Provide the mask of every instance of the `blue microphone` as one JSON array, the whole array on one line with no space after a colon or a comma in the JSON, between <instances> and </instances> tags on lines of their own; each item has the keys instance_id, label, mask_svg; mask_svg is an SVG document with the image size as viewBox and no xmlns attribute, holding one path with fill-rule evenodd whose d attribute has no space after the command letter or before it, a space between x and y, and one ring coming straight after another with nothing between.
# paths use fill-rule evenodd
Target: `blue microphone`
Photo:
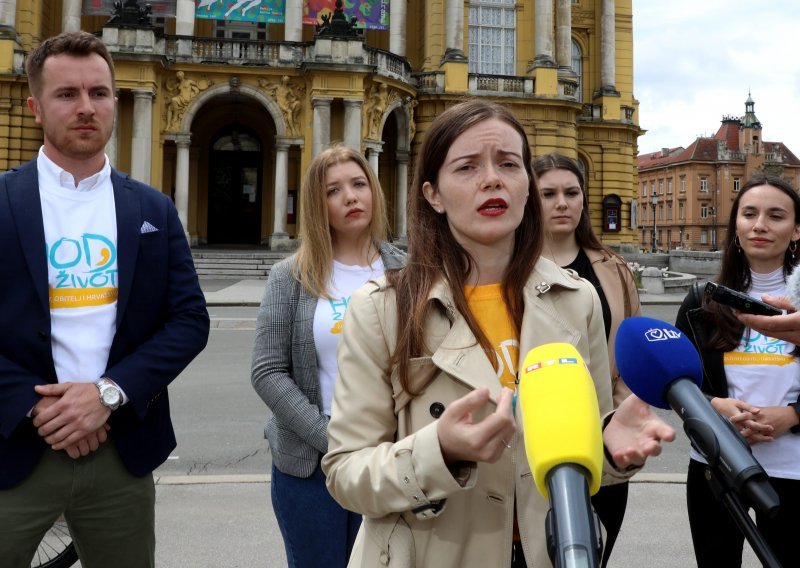
<instances>
[{"instance_id":1,"label":"blue microphone","mask_svg":"<svg viewBox=\"0 0 800 568\"><path fill-rule=\"evenodd\" d=\"M685 431L693 446L706 460L709 466L719 472L738 493L747 497L751 505L769 516L775 516L779 506L779 498L769 483L767 473L753 456L750 447L738 431L714 409L698 387L702 382L702 365L698 354L692 343L677 328L660 320L644 317L632 317L622 321L615 338L615 355L618 369L626 385L640 398L652 406L675 410L683 421Z\"/></svg>"}]
</instances>

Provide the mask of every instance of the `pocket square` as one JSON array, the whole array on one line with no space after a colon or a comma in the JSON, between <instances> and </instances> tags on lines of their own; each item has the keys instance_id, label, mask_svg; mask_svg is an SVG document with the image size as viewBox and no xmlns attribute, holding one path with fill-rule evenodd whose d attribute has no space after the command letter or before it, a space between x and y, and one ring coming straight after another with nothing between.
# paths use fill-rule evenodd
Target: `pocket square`
<instances>
[{"instance_id":1,"label":"pocket square","mask_svg":"<svg viewBox=\"0 0 800 568\"><path fill-rule=\"evenodd\" d=\"M140 229L140 233L143 234L155 232L159 232L157 231L160 230L147 221L145 221L142 225Z\"/></svg>"}]
</instances>

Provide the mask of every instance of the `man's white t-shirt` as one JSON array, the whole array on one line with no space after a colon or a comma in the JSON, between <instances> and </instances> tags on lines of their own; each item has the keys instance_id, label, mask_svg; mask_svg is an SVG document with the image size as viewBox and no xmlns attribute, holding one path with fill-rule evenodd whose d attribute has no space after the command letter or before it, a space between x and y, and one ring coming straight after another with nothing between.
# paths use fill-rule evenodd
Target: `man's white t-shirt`
<instances>
[{"instance_id":1,"label":"man's white t-shirt","mask_svg":"<svg viewBox=\"0 0 800 568\"><path fill-rule=\"evenodd\" d=\"M334 261L329 294L333 299L320 298L317 303L313 325L313 331L319 375L323 412L330 417L335 380L338 375L337 350L342 331L343 319L351 295L368 281L382 276L384 271L383 261L379 258L370 266L350 266Z\"/></svg>"},{"instance_id":2,"label":"man's white t-shirt","mask_svg":"<svg viewBox=\"0 0 800 568\"><path fill-rule=\"evenodd\" d=\"M112 341L115 334L118 290L117 269L117 232L114 196L110 177L111 169L107 159L101 171L81 181L76 188L73 176L53 163L40 149L37 164L46 245L51 323L51 344L58 382L95 382L105 373Z\"/></svg>"}]
</instances>

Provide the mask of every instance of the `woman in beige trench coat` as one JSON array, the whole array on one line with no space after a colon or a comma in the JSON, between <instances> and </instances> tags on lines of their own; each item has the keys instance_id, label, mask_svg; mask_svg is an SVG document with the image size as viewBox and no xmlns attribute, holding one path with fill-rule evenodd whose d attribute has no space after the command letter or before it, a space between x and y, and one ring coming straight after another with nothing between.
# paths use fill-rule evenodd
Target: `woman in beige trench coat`
<instances>
[{"instance_id":1,"label":"woman in beige trench coat","mask_svg":"<svg viewBox=\"0 0 800 568\"><path fill-rule=\"evenodd\" d=\"M406 267L368 285L352 296L339 349L339 369L329 430L329 450L322 462L331 494L343 506L365 516L349 566L431 567L436 568L550 566L545 544L544 516L549 504L536 492L511 400L517 367L530 348L552 342L573 343L584 359L594 380L604 425L606 479L627 477L675 433L635 397L630 397L613 415L607 350L599 299L589 283L568 275L540 256L542 246L541 207L530 167L530 152L523 127L506 108L482 101L467 101L447 109L430 125L420 152L409 198L409 255Z\"/></svg>"}]
</instances>

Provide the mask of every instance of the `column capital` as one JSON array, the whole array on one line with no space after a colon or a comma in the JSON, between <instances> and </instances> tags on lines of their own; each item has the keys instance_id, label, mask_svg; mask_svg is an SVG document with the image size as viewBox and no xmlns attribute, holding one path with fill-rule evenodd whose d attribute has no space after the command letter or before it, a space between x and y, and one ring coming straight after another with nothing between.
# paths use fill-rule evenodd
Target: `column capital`
<instances>
[{"instance_id":1,"label":"column capital","mask_svg":"<svg viewBox=\"0 0 800 568\"><path fill-rule=\"evenodd\" d=\"M172 137L176 145L180 148L188 148L191 143L191 133L180 133L182 134L177 134Z\"/></svg>"},{"instance_id":2,"label":"column capital","mask_svg":"<svg viewBox=\"0 0 800 568\"><path fill-rule=\"evenodd\" d=\"M304 139L302 138L289 137L275 136L276 150L285 151L289 149L290 147L295 146L303 147L304 143Z\"/></svg>"},{"instance_id":3,"label":"column capital","mask_svg":"<svg viewBox=\"0 0 800 568\"><path fill-rule=\"evenodd\" d=\"M151 89L143 89L135 88L130 90L136 98L142 99L147 98L151 100L155 96L155 92Z\"/></svg>"},{"instance_id":4,"label":"column capital","mask_svg":"<svg viewBox=\"0 0 800 568\"><path fill-rule=\"evenodd\" d=\"M321 106L330 106L331 102L333 101L333 97L322 97L312 96L312 104L314 107Z\"/></svg>"},{"instance_id":5,"label":"column capital","mask_svg":"<svg viewBox=\"0 0 800 568\"><path fill-rule=\"evenodd\" d=\"M396 151L395 154L395 161L398 163L403 163L407 164L409 160L409 152L405 151Z\"/></svg>"},{"instance_id":6,"label":"column capital","mask_svg":"<svg viewBox=\"0 0 800 568\"><path fill-rule=\"evenodd\" d=\"M385 142L379 141L370 141L364 140L364 146L367 150L378 154L382 152L382 147Z\"/></svg>"},{"instance_id":7,"label":"column capital","mask_svg":"<svg viewBox=\"0 0 800 568\"><path fill-rule=\"evenodd\" d=\"M360 106L363 104L364 100L363 98L359 98L357 99L343 99L343 103L345 107L349 106L351 107L355 107Z\"/></svg>"}]
</instances>

